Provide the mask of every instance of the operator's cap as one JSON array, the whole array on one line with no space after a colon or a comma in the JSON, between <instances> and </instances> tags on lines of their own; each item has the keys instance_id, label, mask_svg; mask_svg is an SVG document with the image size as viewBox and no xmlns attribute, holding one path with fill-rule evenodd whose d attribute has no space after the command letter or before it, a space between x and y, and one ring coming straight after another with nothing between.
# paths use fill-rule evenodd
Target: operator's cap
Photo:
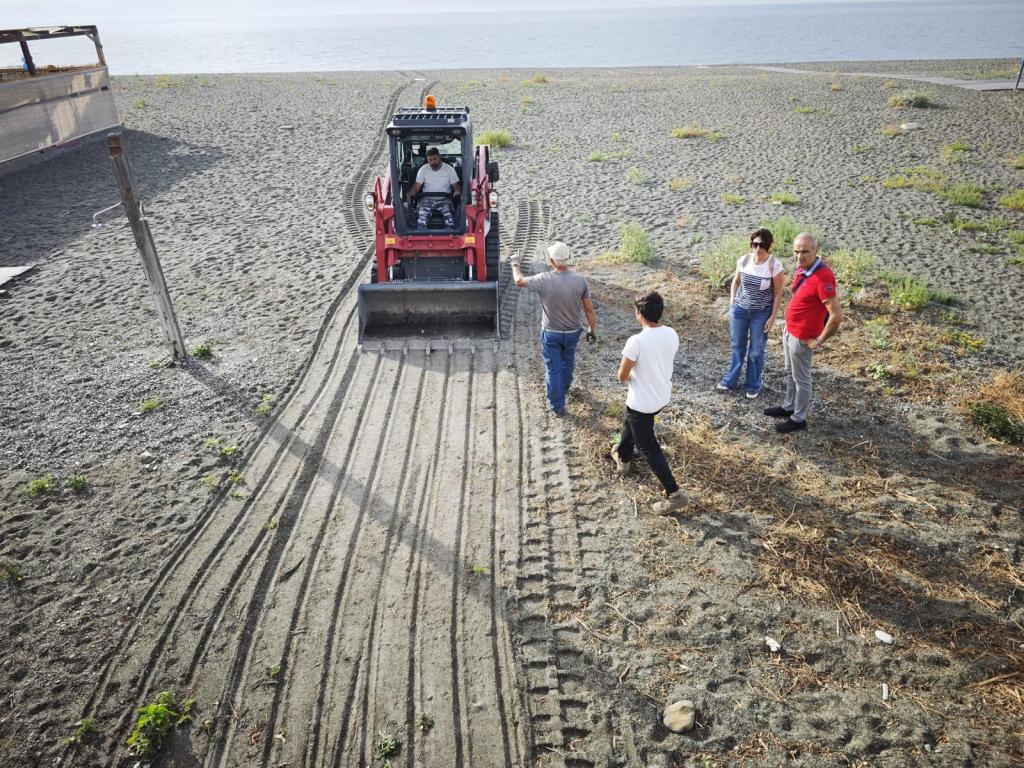
<instances>
[{"instance_id":1,"label":"operator's cap","mask_svg":"<svg viewBox=\"0 0 1024 768\"><path fill-rule=\"evenodd\" d=\"M548 246L546 250L548 258L557 264L568 266L574 264L574 259L570 250L566 244L560 241L556 241Z\"/></svg>"}]
</instances>

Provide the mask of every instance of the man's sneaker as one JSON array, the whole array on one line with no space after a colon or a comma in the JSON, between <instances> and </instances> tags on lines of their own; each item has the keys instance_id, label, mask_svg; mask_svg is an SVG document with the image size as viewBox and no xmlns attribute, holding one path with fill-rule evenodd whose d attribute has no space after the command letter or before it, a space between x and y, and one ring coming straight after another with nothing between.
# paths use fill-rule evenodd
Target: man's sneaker
<instances>
[{"instance_id":1,"label":"man's sneaker","mask_svg":"<svg viewBox=\"0 0 1024 768\"><path fill-rule=\"evenodd\" d=\"M778 418L789 418L794 412L781 406L773 406L764 409L764 414L771 417Z\"/></svg>"},{"instance_id":2,"label":"man's sneaker","mask_svg":"<svg viewBox=\"0 0 1024 768\"><path fill-rule=\"evenodd\" d=\"M745 395L747 399L755 399L760 395L760 390L748 390Z\"/></svg>"},{"instance_id":3,"label":"man's sneaker","mask_svg":"<svg viewBox=\"0 0 1024 768\"><path fill-rule=\"evenodd\" d=\"M731 391L729 387L722 383L718 383L716 386L716 391L723 393Z\"/></svg>"},{"instance_id":4,"label":"man's sneaker","mask_svg":"<svg viewBox=\"0 0 1024 768\"><path fill-rule=\"evenodd\" d=\"M788 417L786 420L775 425L776 432L787 433L801 430L806 428L807 424L806 421L795 421Z\"/></svg>"},{"instance_id":5,"label":"man's sneaker","mask_svg":"<svg viewBox=\"0 0 1024 768\"><path fill-rule=\"evenodd\" d=\"M610 457L615 465L616 473L619 475L625 475L629 470L629 462L624 461L620 456L617 449L613 448L610 453Z\"/></svg>"},{"instance_id":6,"label":"man's sneaker","mask_svg":"<svg viewBox=\"0 0 1024 768\"><path fill-rule=\"evenodd\" d=\"M656 503L652 505L652 510L655 514L662 515L667 515L671 514L678 509L692 502L694 500L681 490L677 490L676 492L670 495L664 500Z\"/></svg>"},{"instance_id":7,"label":"man's sneaker","mask_svg":"<svg viewBox=\"0 0 1024 768\"><path fill-rule=\"evenodd\" d=\"M561 409L552 411L555 417L562 418L566 416L566 408Z\"/></svg>"}]
</instances>

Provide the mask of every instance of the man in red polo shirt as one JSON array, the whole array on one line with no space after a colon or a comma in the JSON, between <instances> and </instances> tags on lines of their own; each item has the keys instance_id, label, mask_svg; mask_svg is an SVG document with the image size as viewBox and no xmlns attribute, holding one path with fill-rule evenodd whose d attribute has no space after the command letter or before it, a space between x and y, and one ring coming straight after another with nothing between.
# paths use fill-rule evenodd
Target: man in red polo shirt
<instances>
[{"instance_id":1,"label":"man in red polo shirt","mask_svg":"<svg viewBox=\"0 0 1024 768\"><path fill-rule=\"evenodd\" d=\"M766 415L786 420L776 424L776 431L786 433L804 429L812 392L812 380L811 371L813 352L821 347L837 330L843 318L842 310L838 300L835 277L832 271L818 256L818 244L812 234L802 233L795 238L793 246L797 267L791 290L791 297L785 316L785 329L783 334L784 362L787 377L785 398L782 405L764 409Z\"/></svg>"}]
</instances>

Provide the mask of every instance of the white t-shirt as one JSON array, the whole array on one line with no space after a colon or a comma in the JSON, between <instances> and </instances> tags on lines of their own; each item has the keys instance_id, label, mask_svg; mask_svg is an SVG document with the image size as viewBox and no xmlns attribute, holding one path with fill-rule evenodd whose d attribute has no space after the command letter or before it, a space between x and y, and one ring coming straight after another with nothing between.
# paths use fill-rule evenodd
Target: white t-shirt
<instances>
[{"instance_id":1,"label":"white t-shirt","mask_svg":"<svg viewBox=\"0 0 1024 768\"><path fill-rule=\"evenodd\" d=\"M752 254L746 254L737 260L737 269L740 275L740 283L735 298L736 303L749 311L770 309L774 300L774 287L773 278L784 270L782 265L776 257L770 255L762 264L757 264L756 259Z\"/></svg>"},{"instance_id":2,"label":"white t-shirt","mask_svg":"<svg viewBox=\"0 0 1024 768\"><path fill-rule=\"evenodd\" d=\"M436 172L428 163L424 165L417 171L416 182L422 184L422 192L429 193L451 193L453 185L459 182L456 172L450 165L443 162Z\"/></svg>"},{"instance_id":3,"label":"white t-shirt","mask_svg":"<svg viewBox=\"0 0 1024 768\"><path fill-rule=\"evenodd\" d=\"M629 378L626 405L636 411L644 413L654 413L665 407L671 400L673 364L679 345L678 335L672 328L662 325L655 328L646 328L628 339L621 355L635 363Z\"/></svg>"}]
</instances>

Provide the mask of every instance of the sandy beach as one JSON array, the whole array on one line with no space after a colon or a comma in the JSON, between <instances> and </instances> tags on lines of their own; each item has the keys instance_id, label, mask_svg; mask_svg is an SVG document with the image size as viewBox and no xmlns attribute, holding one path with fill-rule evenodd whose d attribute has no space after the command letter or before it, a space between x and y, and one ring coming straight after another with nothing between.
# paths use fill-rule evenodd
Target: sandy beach
<instances>
[{"instance_id":1,"label":"sandy beach","mask_svg":"<svg viewBox=\"0 0 1024 768\"><path fill-rule=\"evenodd\" d=\"M0 670L0 761L4 766L135 765L125 746L140 708L164 690L196 700L193 720L172 731L154 765L595 766L1011 766L1024 764L1023 449L991 438L970 416L971 403L1019 401L1024 342L1024 210L1000 202L1024 184L1024 96L847 73L980 77L1013 61L800 63L804 75L743 67L116 77L113 82L128 148L184 336L213 356L170 366L129 227L116 211L94 230L91 215L119 199L103 142L86 142L0 174L0 266L37 265L0 289ZM539 307L502 279L508 335L493 352L418 359L358 353L350 321L354 286L364 279L370 233L360 202L369 172L381 171L380 130L394 106L414 106L425 91L472 110L476 131L508 130L512 145L498 149L503 257L556 238L572 245L596 298L600 344L581 349L566 421L547 415L537 341ZM871 267L841 282L847 322L815 364L815 400L807 432L780 438L761 409L778 401L783 381L780 337L769 339L765 391L758 400L714 393L728 358L727 294L700 271L723 240L783 220L822 235L826 253L869 251ZM671 518L650 515L656 482L646 469L619 479L606 455L625 397L613 374L632 326L632 294L658 288L681 340L672 405L660 415L659 434L678 476L697 502ZM926 279L932 299L915 311L895 305L886 272ZM633 223L646 232L653 256L642 264L620 252L620 225ZM693 731L675 734L661 724L662 708L683 698L697 706ZM889 99L912 91L928 95L929 108L893 108ZM401 745L392 757L376 755L380 732L395 732ZM955 202L971 184L976 205Z\"/></svg>"}]
</instances>

